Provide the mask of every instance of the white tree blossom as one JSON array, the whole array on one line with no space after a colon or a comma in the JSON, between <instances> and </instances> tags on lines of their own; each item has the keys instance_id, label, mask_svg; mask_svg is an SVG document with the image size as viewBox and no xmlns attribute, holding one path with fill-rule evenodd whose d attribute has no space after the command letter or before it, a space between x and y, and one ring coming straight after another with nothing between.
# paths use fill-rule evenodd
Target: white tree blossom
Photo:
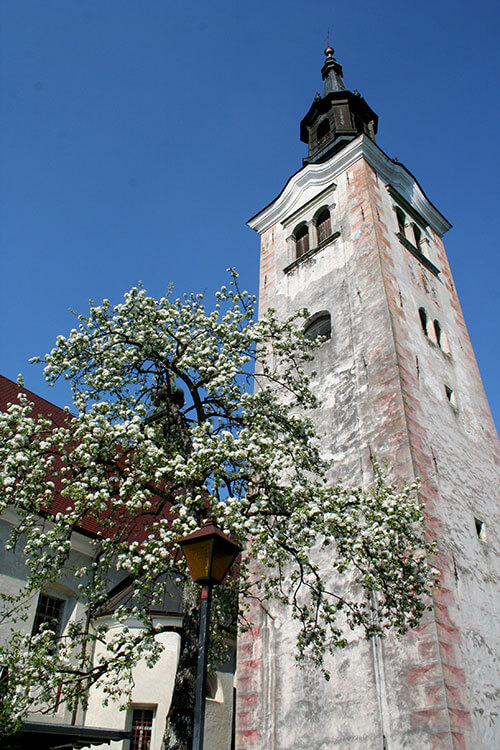
<instances>
[{"instance_id":1,"label":"white tree blossom","mask_svg":"<svg viewBox=\"0 0 500 750\"><path fill-rule=\"evenodd\" d=\"M254 321L254 297L238 289L235 271L230 285L217 292L213 310L206 310L202 295L150 298L142 287L130 289L121 304L93 304L67 337L59 336L52 351L44 357L45 376L50 385L65 377L71 384L73 403L62 426L36 413L25 394L0 416L0 509L15 507L19 520L7 546L23 545L28 568L26 585L18 595L2 596L3 617L13 622L12 639L0 647L0 662L8 666L7 697L3 702L3 727L11 727L29 710L52 710L58 698L72 703L98 681L108 697L123 699L123 682L138 659L145 656L153 665L160 651L149 606L157 594L159 576L185 572L175 541L195 530L204 519L213 515L222 529L245 547L238 574L216 590L214 628L228 616L231 591L238 590L241 602L248 596L284 603L298 624L297 658L322 665L325 652L345 645L344 626L363 629L369 637L392 629L401 634L419 622L432 584L417 483L402 487L388 485L376 466L373 485L366 490L329 482L336 470L321 456L320 443L308 414L319 407L308 377L316 345L302 335L305 310L282 322L271 309L262 319ZM81 581L79 595L91 615L100 612L112 575L129 575L136 590L134 614L144 623L143 632L117 630L106 651L94 662L92 645L104 632L87 619L73 621L58 640L48 628L32 637L15 624L22 619L28 597L69 570L72 536L86 518L99 524L94 560L75 571ZM326 581L314 551L329 550L331 572L349 575L354 594L331 589L331 574ZM65 510L53 516L49 509L55 496L65 499ZM119 607L115 616L124 622L131 612Z\"/></svg>"}]
</instances>

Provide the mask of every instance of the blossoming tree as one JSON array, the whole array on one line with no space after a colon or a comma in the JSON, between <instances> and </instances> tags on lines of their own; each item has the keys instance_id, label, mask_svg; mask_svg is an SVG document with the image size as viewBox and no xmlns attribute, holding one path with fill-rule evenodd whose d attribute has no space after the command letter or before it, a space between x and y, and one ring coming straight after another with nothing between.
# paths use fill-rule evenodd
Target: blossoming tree
<instances>
[{"instance_id":1,"label":"blossoming tree","mask_svg":"<svg viewBox=\"0 0 500 750\"><path fill-rule=\"evenodd\" d=\"M82 700L96 681L109 697L127 701L122 687L137 659L145 657L153 664L158 655L157 629L149 612L160 576L184 574L175 540L193 531L210 515L246 549L237 574L215 592L214 645L220 643L218 623L227 622L237 589L242 603L248 597L281 602L297 622L297 658L322 665L325 652L345 645L343 627L362 628L369 637L392 629L401 634L419 621L432 580L426 560L428 551L416 486L388 486L375 467L373 485L367 489L346 488L331 480L336 471L322 457L310 414L320 407L312 391L309 374L316 345L302 336L304 311L282 322L271 311L255 322L253 296L239 291L234 270L231 285L219 291L212 311L205 309L202 295L153 299L141 288L133 288L117 306L106 300L78 318L78 325L45 356L45 377L51 385L63 376L72 384L73 405L63 426L36 414L25 394L0 417L0 508L14 507L19 517L8 546L23 544L29 573L25 588L2 599L3 615L14 622L12 639L1 646L0 661L9 668L3 704L3 728L13 727L28 710L52 711L57 702ZM59 578L69 565L72 537L84 519L95 519L100 530L93 540L95 560L77 571L88 613L99 613L113 575L130 576L136 591L133 614L144 623L140 634L118 629L105 652L93 660L92 642L103 636L102 627L85 618L70 623L64 638L56 639L50 628L30 636L14 626L29 595ZM174 699L182 693L182 708L172 713L168 747L190 748L190 707L185 695L192 689L193 648L196 644L196 590L184 580L185 635ZM310 551L329 548L332 570L351 575L353 596L332 589ZM50 513L54 492L64 499L65 512ZM114 616L124 621L131 611L119 607Z\"/></svg>"}]
</instances>

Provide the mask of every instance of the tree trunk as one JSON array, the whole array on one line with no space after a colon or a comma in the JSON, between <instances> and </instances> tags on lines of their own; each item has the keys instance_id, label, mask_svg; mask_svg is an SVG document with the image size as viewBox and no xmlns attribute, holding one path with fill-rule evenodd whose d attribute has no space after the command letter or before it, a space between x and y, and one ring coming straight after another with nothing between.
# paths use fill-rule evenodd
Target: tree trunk
<instances>
[{"instance_id":1,"label":"tree trunk","mask_svg":"<svg viewBox=\"0 0 500 750\"><path fill-rule=\"evenodd\" d=\"M179 660L171 703L167 718L163 744L164 750L191 750L193 738L193 727L196 690L200 608L200 588L188 582L184 585L183 600L183 625Z\"/></svg>"}]
</instances>

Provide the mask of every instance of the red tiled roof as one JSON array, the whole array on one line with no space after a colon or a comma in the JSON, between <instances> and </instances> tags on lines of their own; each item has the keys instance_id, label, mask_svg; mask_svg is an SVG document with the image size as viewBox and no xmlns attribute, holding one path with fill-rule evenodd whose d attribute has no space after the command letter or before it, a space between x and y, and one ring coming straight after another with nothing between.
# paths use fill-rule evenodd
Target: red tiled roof
<instances>
[{"instance_id":1,"label":"red tiled roof","mask_svg":"<svg viewBox=\"0 0 500 750\"><path fill-rule=\"evenodd\" d=\"M0 374L0 410L5 411L9 403L18 404L18 392L23 392L34 405L33 412L35 416L41 415L52 420L57 427L62 427L71 416L61 408L25 388L20 388L18 384ZM60 494L61 483L58 477L53 477L55 488L53 501L45 512L49 515L54 515L59 512L63 512L69 507L69 500ZM95 537L103 528L95 518L83 518L77 530Z\"/></svg>"},{"instance_id":2,"label":"red tiled roof","mask_svg":"<svg viewBox=\"0 0 500 750\"><path fill-rule=\"evenodd\" d=\"M72 417L64 410L25 388L21 388L14 382L0 375L0 410L5 411L9 403L18 403L18 392L23 392L34 405L33 413L51 419L57 427L62 426ZM159 513L152 512L139 514L134 520L133 527L129 529L128 542L135 540L141 542L147 537L151 530L151 525L159 516L174 519L169 510L171 504L167 504ZM70 501L60 494L61 483L58 477L53 478L55 486L54 499L45 512L50 515L54 515L59 512L63 512L68 509ZM107 535L118 529L110 529L109 525L103 526L96 518L83 518L77 530L95 537L100 531ZM119 529L122 521L127 526L131 518L130 513L125 507L121 513L117 510L113 512ZM101 515L103 519L109 514L105 513Z\"/></svg>"},{"instance_id":3,"label":"red tiled roof","mask_svg":"<svg viewBox=\"0 0 500 750\"><path fill-rule=\"evenodd\" d=\"M0 410L5 411L8 403L18 403L18 392L24 392L34 404L34 409L35 413L52 418L54 422L57 426L62 426L67 418L67 414L64 410L25 388L20 388L17 383L10 380L0 374Z\"/></svg>"}]
</instances>

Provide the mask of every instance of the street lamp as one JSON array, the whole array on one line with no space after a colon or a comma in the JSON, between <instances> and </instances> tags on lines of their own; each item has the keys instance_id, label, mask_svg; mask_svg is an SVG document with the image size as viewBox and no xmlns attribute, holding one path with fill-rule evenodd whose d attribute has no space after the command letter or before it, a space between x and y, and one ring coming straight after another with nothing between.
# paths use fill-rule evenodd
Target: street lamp
<instances>
[{"instance_id":1,"label":"street lamp","mask_svg":"<svg viewBox=\"0 0 500 750\"><path fill-rule=\"evenodd\" d=\"M183 551L193 580L202 586L201 597L199 641L196 697L194 717L193 750L203 750L207 667L209 635L210 611L213 585L221 583L238 555L242 548L221 531L212 518L199 530L177 541Z\"/></svg>"}]
</instances>

